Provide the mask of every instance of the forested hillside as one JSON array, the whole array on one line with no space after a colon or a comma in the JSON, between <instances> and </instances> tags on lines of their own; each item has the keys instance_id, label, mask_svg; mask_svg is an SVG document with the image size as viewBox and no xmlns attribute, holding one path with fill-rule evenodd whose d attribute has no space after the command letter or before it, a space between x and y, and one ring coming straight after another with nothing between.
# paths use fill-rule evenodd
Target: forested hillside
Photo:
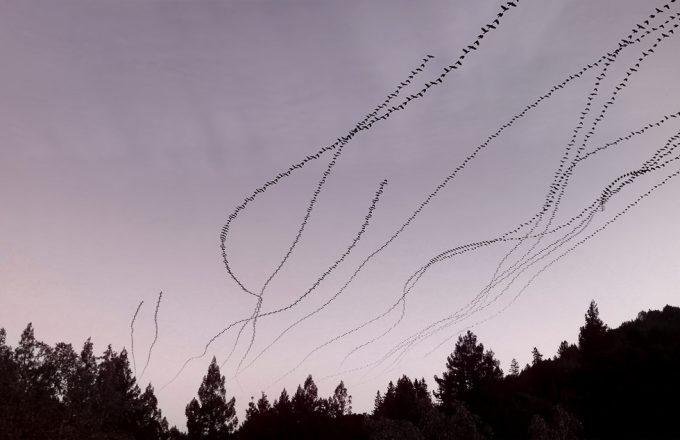
<instances>
[{"instance_id":1,"label":"forested hillside","mask_svg":"<svg viewBox=\"0 0 680 440\"><path fill-rule=\"evenodd\" d=\"M236 418L236 406L246 404L228 397L224 379L214 358L198 389L197 397L186 404L187 430L170 427L158 406L152 385L141 391L132 374L125 349L117 352L110 347L97 357L88 338L78 354L71 344L61 343L51 346L36 339L32 324L28 324L15 348L7 343L5 329L0 329L0 439L10 439L434 439L675 439L680 438L680 374L680 308L669 306L660 311L642 312L633 320L611 330L600 319L596 303L590 303L577 342L561 342L554 357L548 359L534 347L532 364L521 368L514 359L509 372L504 374L496 357L470 331L459 337L430 391L426 379L403 376L377 392L372 414L352 414L352 397L342 381L330 397L321 398L311 375L291 396L285 388L272 402L265 394L247 404L245 421Z\"/></svg>"}]
</instances>

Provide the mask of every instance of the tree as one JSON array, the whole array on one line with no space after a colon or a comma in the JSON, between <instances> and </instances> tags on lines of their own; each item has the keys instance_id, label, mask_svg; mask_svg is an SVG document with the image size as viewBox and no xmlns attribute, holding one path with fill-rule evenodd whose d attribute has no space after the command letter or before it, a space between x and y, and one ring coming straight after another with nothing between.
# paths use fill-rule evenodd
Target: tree
<instances>
[{"instance_id":1,"label":"tree","mask_svg":"<svg viewBox=\"0 0 680 440\"><path fill-rule=\"evenodd\" d=\"M292 404L289 396L286 389L284 388L281 393L278 399L274 401L273 407L277 414L287 417L291 415L293 410Z\"/></svg>"},{"instance_id":2,"label":"tree","mask_svg":"<svg viewBox=\"0 0 680 440\"><path fill-rule=\"evenodd\" d=\"M246 410L246 420L265 414L272 410L272 407L265 393L263 391L256 404L253 397L251 397L251 403L250 401Z\"/></svg>"},{"instance_id":3,"label":"tree","mask_svg":"<svg viewBox=\"0 0 680 440\"><path fill-rule=\"evenodd\" d=\"M510 365L509 375L512 376L518 376L520 371L518 362L517 361L515 358L513 358Z\"/></svg>"},{"instance_id":4,"label":"tree","mask_svg":"<svg viewBox=\"0 0 680 440\"><path fill-rule=\"evenodd\" d=\"M599 312L596 302L592 300L585 315L585 322L584 326L580 327L579 336L579 346L585 359L591 359L601 353L604 348L606 335L608 330L607 326L603 322L599 317Z\"/></svg>"},{"instance_id":5,"label":"tree","mask_svg":"<svg viewBox=\"0 0 680 440\"><path fill-rule=\"evenodd\" d=\"M64 399L68 410L67 423L72 426L78 432L94 432L99 424L100 418L95 416L96 394L95 385L98 374L98 368L96 359L93 352L93 345L89 337L85 342L76 363L75 371L74 375L70 378L66 395Z\"/></svg>"},{"instance_id":6,"label":"tree","mask_svg":"<svg viewBox=\"0 0 680 440\"><path fill-rule=\"evenodd\" d=\"M302 387L298 386L295 394L292 399L292 409L296 416L303 418L312 414L318 409L320 403L318 397L318 389L311 375L308 375Z\"/></svg>"},{"instance_id":7,"label":"tree","mask_svg":"<svg viewBox=\"0 0 680 440\"><path fill-rule=\"evenodd\" d=\"M535 346L532 351L532 365L538 365L543 360L543 356Z\"/></svg>"},{"instance_id":8,"label":"tree","mask_svg":"<svg viewBox=\"0 0 680 440\"><path fill-rule=\"evenodd\" d=\"M435 395L446 412L451 412L455 400L469 401L484 384L502 379L503 374L498 361L491 350L485 352L483 344L477 342L477 337L469 329L466 334L459 337L452 354L447 357L446 370L441 378L435 376L435 380L438 386L438 390Z\"/></svg>"},{"instance_id":9,"label":"tree","mask_svg":"<svg viewBox=\"0 0 680 440\"><path fill-rule=\"evenodd\" d=\"M57 390L59 381L54 366L51 362L53 350L50 346L40 341L36 340L32 324L30 322L21 335L19 343L13 354L14 360L17 370L16 382L17 400L14 404L14 417L19 437L31 437L40 431L42 438L58 434L55 427L59 425L60 407Z\"/></svg>"},{"instance_id":10,"label":"tree","mask_svg":"<svg viewBox=\"0 0 680 440\"><path fill-rule=\"evenodd\" d=\"M96 419L104 432L132 432L138 424L139 420L137 407L139 402L140 390L131 371L126 350L116 353L109 344L103 355L102 361L99 366L95 386L96 393L94 405Z\"/></svg>"},{"instance_id":11,"label":"tree","mask_svg":"<svg viewBox=\"0 0 680 440\"><path fill-rule=\"evenodd\" d=\"M348 395L348 391L342 380L334 390L334 394L327 401L327 413L332 417L337 418L351 413L352 405L352 399L351 395Z\"/></svg>"},{"instance_id":12,"label":"tree","mask_svg":"<svg viewBox=\"0 0 680 440\"><path fill-rule=\"evenodd\" d=\"M158 402L154 392L153 386L149 384L139 398L139 423L137 428L136 437L148 439L157 439L169 434L167 421L158 407Z\"/></svg>"},{"instance_id":13,"label":"tree","mask_svg":"<svg viewBox=\"0 0 680 440\"><path fill-rule=\"evenodd\" d=\"M0 328L0 397L0 436L9 432L13 429L15 424L14 420L18 411L16 407L20 397L20 393L18 385L18 378L19 376L18 367L14 359L14 354L12 348L6 345L6 332L4 328Z\"/></svg>"},{"instance_id":14,"label":"tree","mask_svg":"<svg viewBox=\"0 0 680 440\"><path fill-rule=\"evenodd\" d=\"M384 402L383 403L383 398L380 392L381 391L376 391L376 396L374 400L374 407L372 415L375 417L377 417L381 416L381 412Z\"/></svg>"},{"instance_id":15,"label":"tree","mask_svg":"<svg viewBox=\"0 0 680 440\"><path fill-rule=\"evenodd\" d=\"M222 438L233 431L238 423L235 410L235 399L226 400L225 376L221 376L215 357L213 357L206 376L204 376L198 391L199 402L194 398L186 407L185 412L187 419L188 434L190 439L203 439L210 440Z\"/></svg>"}]
</instances>

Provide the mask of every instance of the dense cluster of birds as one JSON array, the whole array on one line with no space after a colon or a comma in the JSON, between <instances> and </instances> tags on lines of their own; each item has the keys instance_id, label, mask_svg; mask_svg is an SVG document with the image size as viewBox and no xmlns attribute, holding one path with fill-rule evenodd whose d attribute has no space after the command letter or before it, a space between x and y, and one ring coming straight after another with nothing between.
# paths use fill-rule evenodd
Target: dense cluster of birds
<instances>
[{"instance_id":1,"label":"dense cluster of birds","mask_svg":"<svg viewBox=\"0 0 680 440\"><path fill-rule=\"evenodd\" d=\"M345 291L374 258L392 244L445 188L484 150L502 136L504 132L556 95L593 72L593 81L543 200L531 217L494 237L453 247L430 258L409 276L393 302L380 313L351 328L342 331L305 354L295 366L277 380L282 380L319 351L399 311L397 317L379 334L353 347L342 359L339 369L356 353L386 337L402 323L407 313L407 297L432 267L459 256L492 246L508 245L509 249L500 258L488 282L463 306L404 338L372 362L343 370L339 374L362 370L371 371L379 367L393 368L418 345L456 325L467 323L444 337L429 353L434 351L462 331L492 319L512 305L537 278L567 255L599 234L680 173L671 168L679 158L680 130L635 168L614 178L595 193L595 197L575 215L563 220L559 215L575 171L588 160L645 134L680 121L680 112L664 115L603 145L592 145L600 126L636 74L644 68L660 47L675 35L680 17L671 0L660 7L656 7L607 53L569 75L510 118L465 157L417 206L392 234L364 258L329 299L318 307L290 324L254 356L250 357L256 338L258 321L293 309L312 294L327 277L347 259L364 236L387 184L387 180L381 181L365 216L352 241L312 284L288 304L269 310L264 309L264 297L268 288L291 258L304 235L312 214L345 147L358 135L385 121L448 80L450 73L462 67L466 59L481 49L485 36L502 28L502 18L521 2L516 0L506 2L472 42L462 47L460 56L414 93L404 94L428 68L433 55L427 55L385 99L343 136L281 172L258 188L230 213L220 235L220 245L223 262L229 276L243 293L255 298L256 302L249 316L233 321L207 341L201 352L187 360L165 386L174 382L191 362L204 357L217 339L234 328L235 340L223 362L223 366L232 358L246 329L250 326L250 339L235 369L234 377L253 365L295 327L322 311ZM229 239L235 219L261 195L308 164L328 155L330 159L314 189L296 233L283 256L258 288L249 286L234 272ZM628 195L630 202L613 215L605 207L627 189L650 183L642 176L655 176L653 185L637 196ZM621 61L621 53L639 50L619 82L610 82L612 68ZM514 295L494 313L471 324L468 320L496 304L516 287ZM162 291L156 306L156 332L142 375L147 368L158 333L157 317ZM142 303L136 309L131 325L131 338L134 345L134 323Z\"/></svg>"}]
</instances>

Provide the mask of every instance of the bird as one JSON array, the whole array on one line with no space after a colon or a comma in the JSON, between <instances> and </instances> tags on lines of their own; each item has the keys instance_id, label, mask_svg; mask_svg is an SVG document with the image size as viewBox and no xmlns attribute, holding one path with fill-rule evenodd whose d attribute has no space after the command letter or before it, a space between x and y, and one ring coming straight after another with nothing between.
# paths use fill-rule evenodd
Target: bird
<instances>
[{"instance_id":1,"label":"bird","mask_svg":"<svg viewBox=\"0 0 680 440\"><path fill-rule=\"evenodd\" d=\"M513 7L516 7L516 4L513 2L508 2L507 4Z\"/></svg>"}]
</instances>

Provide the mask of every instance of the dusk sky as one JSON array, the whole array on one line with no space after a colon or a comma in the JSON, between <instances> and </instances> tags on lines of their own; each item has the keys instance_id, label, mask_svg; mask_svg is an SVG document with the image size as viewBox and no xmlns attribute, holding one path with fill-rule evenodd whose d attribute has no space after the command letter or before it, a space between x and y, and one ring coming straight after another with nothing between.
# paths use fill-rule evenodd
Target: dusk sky
<instances>
[{"instance_id":1,"label":"dusk sky","mask_svg":"<svg viewBox=\"0 0 680 440\"><path fill-rule=\"evenodd\" d=\"M424 61L426 65L389 105L397 106L448 70L442 81L348 141L321 189L303 233L286 262L262 294L262 313L293 304L345 253L346 257L303 299L284 312L259 318L251 351L252 325L246 326L232 355L221 368L242 420L249 399L265 391L272 402L285 386L291 395L310 372L325 397L343 379L359 412L372 409L374 393L402 374L425 379L432 390L459 333L470 327L507 369L512 358L529 363L533 346L551 358L562 340L574 342L591 298L598 303L602 319L612 327L634 318L639 311L680 304L680 244L677 227L680 187L678 152L665 143L680 131L680 63L680 42L673 26L680 21L680 4L634 0L521 0L490 28L502 8L499 2L462 0L294 1L0 1L0 323L14 346L28 321L34 324L38 340L72 342L78 351L89 336L100 354L110 342L116 350L131 349L130 324L137 305L143 300L134 328L138 381L142 388L150 381L170 422L184 428L184 407L195 394L213 354L221 365L232 350L240 325L228 330L171 382L187 359L201 354L206 343L228 324L252 316L258 298L243 291L224 266L220 244L221 227L244 200L277 175L346 135ZM245 287L258 293L289 250L336 147L261 192L231 223L225 244L232 272ZM382 314L397 302L409 277L436 255L458 246L500 238L540 213L562 157L569 150L567 162L658 121L663 123L576 162L558 207L508 237L519 238L561 226L590 206L585 216L541 239L498 241L433 265L407 294L403 320L401 303L384 317L320 349L294 369L316 347ZM556 85L614 51L634 28L636 37L648 33L554 92L481 149L383 250L377 253L342 290L359 266L397 232L426 198L495 132ZM473 304L481 305L413 346L399 363L360 368L381 358L398 343L465 306L489 285L500 262L511 273ZM651 157L656 161L603 204L592 205L619 176L641 168ZM664 183L608 226L547 268L547 264L602 227L641 195ZM164 293L158 312L158 337L145 376L139 377L154 336L154 308L160 290ZM343 290L320 312L291 329L249 367L244 368L286 329ZM386 180L364 232L358 235L382 181ZM559 239L550 255L528 258ZM585 107L584 124L568 149ZM450 70L465 48L468 53L458 68ZM385 334L345 359L352 349ZM592 220L568 235L584 217Z\"/></svg>"}]
</instances>

